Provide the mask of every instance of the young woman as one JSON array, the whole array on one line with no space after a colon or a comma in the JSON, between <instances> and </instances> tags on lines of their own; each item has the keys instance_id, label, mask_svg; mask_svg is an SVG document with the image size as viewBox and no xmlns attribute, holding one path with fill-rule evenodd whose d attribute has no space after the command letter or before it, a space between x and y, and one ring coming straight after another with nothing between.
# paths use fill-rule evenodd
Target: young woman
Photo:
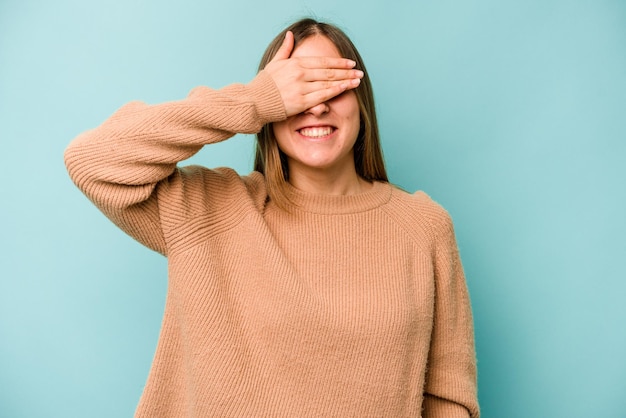
<instances>
[{"instance_id":1,"label":"young woman","mask_svg":"<svg viewBox=\"0 0 626 418\"><path fill-rule=\"evenodd\" d=\"M409 194L388 184L381 154L371 85L359 54L346 35L334 26L305 19L286 28L268 47L257 75L248 85L236 84L217 91L199 86L184 100L152 106L137 102L122 107L101 126L76 138L65 152L66 163L72 179L106 216L138 241L168 257L169 283L162 329L153 365L135 415L139 417L333 417L478 417L475 356L470 303L449 215L423 192ZM227 168L180 167L176 166L206 145L228 139L236 133L258 133L255 171L244 177Z\"/></svg>"}]
</instances>

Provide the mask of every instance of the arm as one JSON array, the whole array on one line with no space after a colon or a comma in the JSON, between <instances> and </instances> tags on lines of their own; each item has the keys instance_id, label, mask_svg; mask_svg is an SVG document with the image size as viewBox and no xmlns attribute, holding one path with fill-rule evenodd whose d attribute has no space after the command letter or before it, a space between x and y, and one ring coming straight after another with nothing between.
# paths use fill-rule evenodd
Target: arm
<instances>
[{"instance_id":1,"label":"arm","mask_svg":"<svg viewBox=\"0 0 626 418\"><path fill-rule=\"evenodd\" d=\"M477 398L476 362L471 307L467 288L450 217L446 213L445 220L439 227L435 252L435 314L427 370L423 409L423 418L478 418L480 414Z\"/></svg>"},{"instance_id":2,"label":"arm","mask_svg":"<svg viewBox=\"0 0 626 418\"><path fill-rule=\"evenodd\" d=\"M268 74L261 72L249 85L233 85L220 90L213 90L203 87L196 89L184 100L151 106L137 102L124 106L98 128L84 133L72 142L66 150L65 159L70 176L79 188L114 222L132 236L147 246L162 253L166 253L166 245L160 223L159 207L156 190L159 183L167 179L176 184L185 183L174 179L184 174L175 167L177 163L192 156L204 145L224 140L236 133L255 133L267 122L285 119L284 106L274 83Z\"/></svg>"}]
</instances>

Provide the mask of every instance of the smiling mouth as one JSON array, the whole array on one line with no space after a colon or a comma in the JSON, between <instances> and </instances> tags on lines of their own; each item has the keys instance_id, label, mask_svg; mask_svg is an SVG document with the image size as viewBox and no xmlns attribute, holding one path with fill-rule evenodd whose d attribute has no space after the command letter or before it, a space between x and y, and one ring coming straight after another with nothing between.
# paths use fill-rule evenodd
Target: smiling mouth
<instances>
[{"instance_id":1,"label":"smiling mouth","mask_svg":"<svg viewBox=\"0 0 626 418\"><path fill-rule=\"evenodd\" d=\"M301 135L305 137L314 139L327 137L333 133L337 129L331 126L319 126L317 127L307 127L299 129L298 131Z\"/></svg>"}]
</instances>

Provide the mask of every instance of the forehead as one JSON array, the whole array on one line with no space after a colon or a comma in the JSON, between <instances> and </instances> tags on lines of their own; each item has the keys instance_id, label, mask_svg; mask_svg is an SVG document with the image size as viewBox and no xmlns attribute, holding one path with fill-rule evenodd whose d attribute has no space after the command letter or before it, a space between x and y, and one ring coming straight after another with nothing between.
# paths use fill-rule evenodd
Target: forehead
<instances>
[{"instance_id":1,"label":"forehead","mask_svg":"<svg viewBox=\"0 0 626 418\"><path fill-rule=\"evenodd\" d=\"M291 55L293 57L318 56L337 57L341 57L341 56L336 46L326 37L322 35L314 35L307 38L299 44Z\"/></svg>"}]
</instances>

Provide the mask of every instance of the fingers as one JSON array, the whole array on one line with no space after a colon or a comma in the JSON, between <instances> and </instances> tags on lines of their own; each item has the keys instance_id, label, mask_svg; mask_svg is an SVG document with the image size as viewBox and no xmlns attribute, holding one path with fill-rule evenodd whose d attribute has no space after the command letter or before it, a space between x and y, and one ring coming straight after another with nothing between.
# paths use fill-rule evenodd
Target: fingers
<instances>
[{"instance_id":1,"label":"fingers","mask_svg":"<svg viewBox=\"0 0 626 418\"><path fill-rule=\"evenodd\" d=\"M288 116L299 113L318 104L328 101L348 90L357 88L361 82L362 72L359 77L349 78L345 78L337 80L332 80L325 78L317 79L313 81L305 81L293 82L290 84L291 94L283 96Z\"/></svg>"},{"instance_id":2,"label":"fingers","mask_svg":"<svg viewBox=\"0 0 626 418\"><path fill-rule=\"evenodd\" d=\"M353 78L353 79L337 81L330 81L322 82L324 88L313 90L318 92L318 97L314 98L317 100L318 98L322 102L329 100L342 93L348 90L356 88L360 85L361 79L359 78Z\"/></svg>"},{"instance_id":3,"label":"fingers","mask_svg":"<svg viewBox=\"0 0 626 418\"><path fill-rule=\"evenodd\" d=\"M308 82L302 86L301 92L304 96L315 92L334 91L338 91L340 95L340 93L346 90L358 87L361 81L361 78L349 78L351 79L333 80L323 80Z\"/></svg>"},{"instance_id":4,"label":"fingers","mask_svg":"<svg viewBox=\"0 0 626 418\"><path fill-rule=\"evenodd\" d=\"M289 58L293 50L294 44L294 37L292 31L287 31L284 40L276 54L270 62L272 62Z\"/></svg>"},{"instance_id":5,"label":"fingers","mask_svg":"<svg viewBox=\"0 0 626 418\"><path fill-rule=\"evenodd\" d=\"M300 58L289 58L291 81L293 83L303 83L306 88L306 92L312 91L312 89L317 88L321 84L318 82L338 82L356 80L361 80L364 76L364 72L353 68L354 62L348 59L328 57L312 57Z\"/></svg>"},{"instance_id":6,"label":"fingers","mask_svg":"<svg viewBox=\"0 0 626 418\"><path fill-rule=\"evenodd\" d=\"M356 79L360 79L364 77L364 73L360 70L353 70L328 68L326 69L314 69L308 70L303 73L303 80L311 82L316 81L335 81Z\"/></svg>"},{"instance_id":7,"label":"fingers","mask_svg":"<svg viewBox=\"0 0 626 418\"><path fill-rule=\"evenodd\" d=\"M358 87L360 83L360 78L355 78L355 79L336 81L329 81L309 83L311 90L303 95L303 101L301 105L305 110L321 103L326 102L347 91Z\"/></svg>"},{"instance_id":8,"label":"fingers","mask_svg":"<svg viewBox=\"0 0 626 418\"><path fill-rule=\"evenodd\" d=\"M352 60L346 58L326 57L300 57L296 59L303 68L314 69L351 69L356 66L356 62Z\"/></svg>"},{"instance_id":9,"label":"fingers","mask_svg":"<svg viewBox=\"0 0 626 418\"><path fill-rule=\"evenodd\" d=\"M286 114L289 117L305 111L321 103L327 102L348 90L357 88L360 84L361 78L357 78L349 80L308 82L294 86L296 90L281 90L281 94L285 106Z\"/></svg>"}]
</instances>

